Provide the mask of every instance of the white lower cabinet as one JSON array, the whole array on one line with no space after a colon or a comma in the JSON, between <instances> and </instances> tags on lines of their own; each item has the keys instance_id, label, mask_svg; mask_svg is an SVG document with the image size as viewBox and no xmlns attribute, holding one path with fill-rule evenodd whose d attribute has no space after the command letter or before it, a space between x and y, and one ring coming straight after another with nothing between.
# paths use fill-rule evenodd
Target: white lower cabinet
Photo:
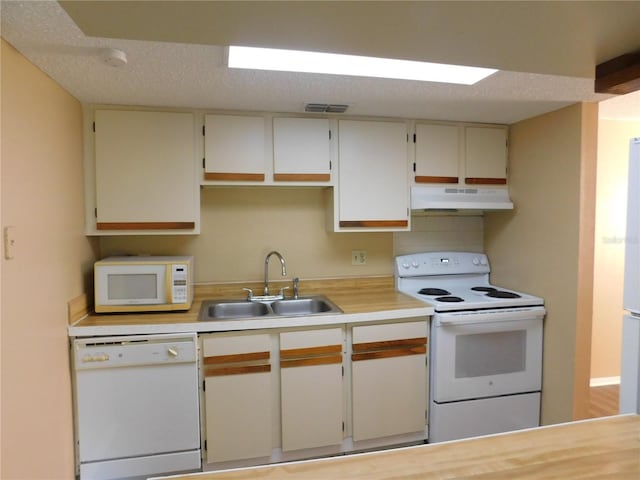
<instances>
[{"instance_id":1,"label":"white lower cabinet","mask_svg":"<svg viewBox=\"0 0 640 480\"><path fill-rule=\"evenodd\" d=\"M272 451L272 400L271 336L267 334L248 334L222 335L202 336L202 365L204 380L204 395L206 454L206 462L210 463L270 456Z\"/></svg>"},{"instance_id":2,"label":"white lower cabinet","mask_svg":"<svg viewBox=\"0 0 640 480\"><path fill-rule=\"evenodd\" d=\"M427 320L409 322L359 326L352 327L352 405L353 441L358 441L424 431L426 424L427 394Z\"/></svg>"},{"instance_id":3,"label":"white lower cabinet","mask_svg":"<svg viewBox=\"0 0 640 480\"><path fill-rule=\"evenodd\" d=\"M427 402L428 369L426 365L428 318L412 318L354 326L346 325L201 334L201 372L203 379L203 435L205 439L204 469L209 470L293 460L369 448L365 443L384 446L424 440Z\"/></svg>"},{"instance_id":4,"label":"white lower cabinet","mask_svg":"<svg viewBox=\"0 0 640 480\"><path fill-rule=\"evenodd\" d=\"M284 332L280 334L280 362L282 429L282 450L286 451L335 445L339 445L343 439L343 328L331 328L331 329Z\"/></svg>"}]
</instances>

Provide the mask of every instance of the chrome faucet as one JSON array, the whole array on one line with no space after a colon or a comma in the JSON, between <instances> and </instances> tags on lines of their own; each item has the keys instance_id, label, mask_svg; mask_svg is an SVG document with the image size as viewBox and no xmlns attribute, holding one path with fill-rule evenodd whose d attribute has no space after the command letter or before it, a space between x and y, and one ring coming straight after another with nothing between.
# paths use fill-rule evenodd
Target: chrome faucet
<instances>
[{"instance_id":1,"label":"chrome faucet","mask_svg":"<svg viewBox=\"0 0 640 480\"><path fill-rule=\"evenodd\" d=\"M268 272L269 260L272 255L276 255L279 259L281 264L282 272L282 276L286 276L285 260L279 252L275 251L270 251L272 252L268 253L265 259L264 276L264 295L265 297L269 295L268 278Z\"/></svg>"}]
</instances>

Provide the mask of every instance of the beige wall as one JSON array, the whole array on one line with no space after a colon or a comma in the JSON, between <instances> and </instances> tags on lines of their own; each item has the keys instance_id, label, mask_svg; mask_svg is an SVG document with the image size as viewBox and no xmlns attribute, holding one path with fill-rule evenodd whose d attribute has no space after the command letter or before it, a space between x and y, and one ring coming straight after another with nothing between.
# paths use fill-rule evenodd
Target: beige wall
<instances>
[{"instance_id":1,"label":"beige wall","mask_svg":"<svg viewBox=\"0 0 640 480\"><path fill-rule=\"evenodd\" d=\"M543 381L542 422L546 424L568 421L583 414L583 405L574 406L574 387L579 390L577 396L581 402L586 400L584 393L588 387L588 369L588 338L584 342L585 330L589 330L591 305L590 290L592 259L589 245L593 240L592 222L594 214L588 198L595 171L595 146L597 105L579 104L512 125L510 135L510 177L511 195L516 208L513 212L487 214L485 218L485 249L492 261L492 282L506 285L544 297L548 312L545 321ZM579 340L587 345L578 345Z\"/></svg>"},{"instance_id":2,"label":"beige wall","mask_svg":"<svg viewBox=\"0 0 640 480\"><path fill-rule=\"evenodd\" d=\"M2 261L2 376L2 479L73 479L74 472L72 406L67 331L67 301L83 292L94 255L91 244L83 234L82 149L82 120L80 104L3 40L1 46L2 79L2 180L2 226L14 225L16 233L15 259Z\"/></svg>"},{"instance_id":3,"label":"beige wall","mask_svg":"<svg viewBox=\"0 0 640 480\"><path fill-rule=\"evenodd\" d=\"M620 358L623 306L622 301L623 289L626 212L627 175L629 151L629 138L640 137L640 121L628 121L600 119L598 133L597 199L595 238L594 294L591 354L591 378L598 379L620 376Z\"/></svg>"},{"instance_id":4,"label":"beige wall","mask_svg":"<svg viewBox=\"0 0 640 480\"><path fill-rule=\"evenodd\" d=\"M201 234L197 236L174 237L105 237L101 239L101 253L105 256L119 253L136 254L190 254L196 258L196 282L226 282L260 280L264 278L264 258L269 251L277 250L286 258L287 278L327 278L344 276L389 275L393 272L392 266L393 234L388 232L378 233L334 233L326 231L325 192L319 188L235 188L204 188L201 193ZM369 253L367 265L351 266L351 250L365 250ZM270 278L280 278L279 268L273 265L277 262L273 258L270 270Z\"/></svg>"}]
</instances>

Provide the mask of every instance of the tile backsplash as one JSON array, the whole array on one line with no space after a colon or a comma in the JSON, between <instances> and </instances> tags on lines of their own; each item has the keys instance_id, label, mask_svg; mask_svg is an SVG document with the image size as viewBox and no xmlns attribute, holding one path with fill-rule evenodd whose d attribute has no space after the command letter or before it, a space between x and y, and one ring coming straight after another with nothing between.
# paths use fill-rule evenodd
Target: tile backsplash
<instances>
[{"instance_id":1,"label":"tile backsplash","mask_svg":"<svg viewBox=\"0 0 640 480\"><path fill-rule=\"evenodd\" d=\"M432 251L465 251L484 252L483 235L483 215L466 216L460 215L414 215L412 219L412 230L408 232L400 232L394 233L393 243L394 249L394 256L413 253Z\"/></svg>"}]
</instances>

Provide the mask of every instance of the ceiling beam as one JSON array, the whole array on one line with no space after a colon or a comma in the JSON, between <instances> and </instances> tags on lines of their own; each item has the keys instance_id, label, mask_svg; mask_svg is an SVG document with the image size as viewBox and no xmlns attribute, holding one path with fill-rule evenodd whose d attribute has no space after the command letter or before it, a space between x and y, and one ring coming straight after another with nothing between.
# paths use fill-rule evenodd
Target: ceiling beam
<instances>
[{"instance_id":1,"label":"ceiling beam","mask_svg":"<svg viewBox=\"0 0 640 480\"><path fill-rule=\"evenodd\" d=\"M596 66L595 85L595 92L623 95L635 91L640 90L640 52L625 54L603 63Z\"/></svg>"}]
</instances>

